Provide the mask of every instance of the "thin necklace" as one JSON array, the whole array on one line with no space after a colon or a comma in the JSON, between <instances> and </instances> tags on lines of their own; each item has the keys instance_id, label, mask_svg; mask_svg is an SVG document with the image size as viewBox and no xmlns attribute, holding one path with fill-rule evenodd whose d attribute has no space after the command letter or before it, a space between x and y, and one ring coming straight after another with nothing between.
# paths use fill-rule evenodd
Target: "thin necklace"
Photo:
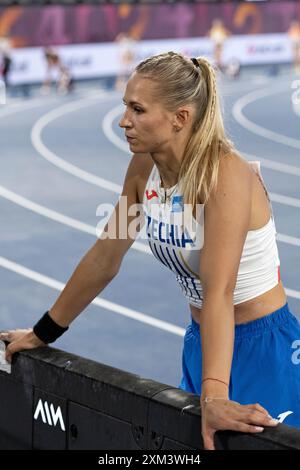
<instances>
[{"instance_id":1,"label":"thin necklace","mask_svg":"<svg viewBox=\"0 0 300 470\"><path fill-rule=\"evenodd\" d=\"M158 192L161 203L165 204L168 203L169 205L171 198L171 197L177 188L178 186L178 182L174 187L170 188L162 188L161 185L161 181L160 184L158 187Z\"/></svg>"}]
</instances>

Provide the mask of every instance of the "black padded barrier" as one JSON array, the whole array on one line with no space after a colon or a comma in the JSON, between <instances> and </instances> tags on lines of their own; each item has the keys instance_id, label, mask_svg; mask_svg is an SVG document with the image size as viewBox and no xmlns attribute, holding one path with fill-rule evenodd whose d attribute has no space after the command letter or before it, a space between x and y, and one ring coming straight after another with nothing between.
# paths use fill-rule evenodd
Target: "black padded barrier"
<instances>
[{"instance_id":1,"label":"black padded barrier","mask_svg":"<svg viewBox=\"0 0 300 470\"><path fill-rule=\"evenodd\" d=\"M24 449L117 450L203 450L201 434L201 420L198 396L164 384L49 347L45 347L19 353L14 355L11 374L0 371L0 450ZM276 428L265 428L264 432L255 435L226 431L216 433L215 441L217 449L239 450L300 450L300 430L280 423Z\"/></svg>"}]
</instances>

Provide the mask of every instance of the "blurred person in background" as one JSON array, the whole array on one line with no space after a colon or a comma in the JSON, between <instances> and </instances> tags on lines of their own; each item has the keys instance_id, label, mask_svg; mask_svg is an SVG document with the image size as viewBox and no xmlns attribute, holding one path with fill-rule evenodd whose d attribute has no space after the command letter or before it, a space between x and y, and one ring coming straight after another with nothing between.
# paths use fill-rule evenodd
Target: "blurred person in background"
<instances>
[{"instance_id":1,"label":"blurred person in background","mask_svg":"<svg viewBox=\"0 0 300 470\"><path fill-rule=\"evenodd\" d=\"M63 63L58 53L51 48L44 48L44 57L45 55L47 69L46 70L46 78L42 86L42 93L45 94L49 93L51 89L52 81L56 81L57 91L61 94L66 94L70 92L73 88L73 81L70 73L67 67Z\"/></svg>"},{"instance_id":2,"label":"blurred person in background","mask_svg":"<svg viewBox=\"0 0 300 470\"><path fill-rule=\"evenodd\" d=\"M118 44L119 52L118 50L119 62L119 73L116 80L115 85L115 89L121 91L123 90L129 77L133 70L135 62L136 52L135 53L136 40L128 33L122 32L117 35L115 40Z\"/></svg>"},{"instance_id":3,"label":"blurred person in background","mask_svg":"<svg viewBox=\"0 0 300 470\"><path fill-rule=\"evenodd\" d=\"M12 44L10 39L6 36L2 36L1 38L0 36L0 67L1 75L6 87L9 85L9 74L11 70L11 66L12 62L11 55Z\"/></svg>"},{"instance_id":4,"label":"blurred person in background","mask_svg":"<svg viewBox=\"0 0 300 470\"><path fill-rule=\"evenodd\" d=\"M293 66L296 73L300 73L300 23L298 20L295 20L291 21L290 26L287 32L289 38L291 42Z\"/></svg>"},{"instance_id":5,"label":"blurred person in background","mask_svg":"<svg viewBox=\"0 0 300 470\"><path fill-rule=\"evenodd\" d=\"M228 78L232 79L236 79L240 76L241 66L241 65L238 59L236 58L232 58L226 63L225 72Z\"/></svg>"},{"instance_id":6,"label":"blurred person in background","mask_svg":"<svg viewBox=\"0 0 300 470\"><path fill-rule=\"evenodd\" d=\"M211 28L208 33L209 36L213 43L213 57L215 66L222 70L223 66L224 66L222 57L223 53L224 45L226 40L231 34L229 30L227 30L223 23L223 21L219 18L213 20Z\"/></svg>"}]
</instances>

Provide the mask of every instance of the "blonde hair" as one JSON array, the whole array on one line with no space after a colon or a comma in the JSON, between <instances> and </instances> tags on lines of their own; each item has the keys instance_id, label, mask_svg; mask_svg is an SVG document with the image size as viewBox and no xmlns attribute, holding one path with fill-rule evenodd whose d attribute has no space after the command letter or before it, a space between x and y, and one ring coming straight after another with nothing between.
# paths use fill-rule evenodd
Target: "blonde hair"
<instances>
[{"instance_id":1,"label":"blonde hair","mask_svg":"<svg viewBox=\"0 0 300 470\"><path fill-rule=\"evenodd\" d=\"M194 105L196 112L192 132L186 147L179 174L179 179L185 203L195 205L200 202L200 194L203 198L202 203L206 203L212 190L216 187L220 156L221 152L228 153L233 149L233 145L227 137L225 133L216 82L215 72L208 60L199 56L196 63L180 54L172 52L167 52L150 57L138 64L135 68L136 72L158 83L157 91L159 100L170 111L174 111L181 106L188 104Z\"/></svg>"}]
</instances>

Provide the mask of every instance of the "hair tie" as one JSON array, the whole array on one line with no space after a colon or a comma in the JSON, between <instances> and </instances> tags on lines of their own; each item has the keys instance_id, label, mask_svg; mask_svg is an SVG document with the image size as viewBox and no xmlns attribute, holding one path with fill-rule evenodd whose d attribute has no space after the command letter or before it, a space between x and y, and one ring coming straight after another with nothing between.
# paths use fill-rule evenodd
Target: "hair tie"
<instances>
[{"instance_id":1,"label":"hair tie","mask_svg":"<svg viewBox=\"0 0 300 470\"><path fill-rule=\"evenodd\" d=\"M191 58L191 60L195 66L199 68L200 69L201 68L199 63L197 59L195 58Z\"/></svg>"}]
</instances>

